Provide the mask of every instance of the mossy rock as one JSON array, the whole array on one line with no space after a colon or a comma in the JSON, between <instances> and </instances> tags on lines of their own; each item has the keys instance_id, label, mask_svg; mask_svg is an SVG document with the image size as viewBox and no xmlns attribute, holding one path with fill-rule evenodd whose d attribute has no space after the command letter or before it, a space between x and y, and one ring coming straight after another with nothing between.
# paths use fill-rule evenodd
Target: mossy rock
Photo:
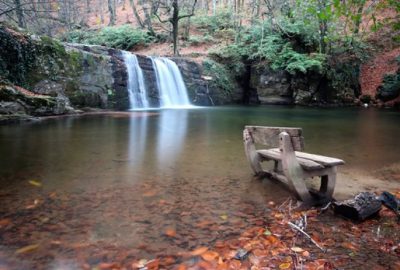
<instances>
[{"instance_id":1,"label":"mossy rock","mask_svg":"<svg viewBox=\"0 0 400 270\"><path fill-rule=\"evenodd\" d=\"M378 87L376 98L386 102L392 100L396 98L400 95L400 73L398 74L391 74L385 75L383 81L382 85Z\"/></svg>"}]
</instances>

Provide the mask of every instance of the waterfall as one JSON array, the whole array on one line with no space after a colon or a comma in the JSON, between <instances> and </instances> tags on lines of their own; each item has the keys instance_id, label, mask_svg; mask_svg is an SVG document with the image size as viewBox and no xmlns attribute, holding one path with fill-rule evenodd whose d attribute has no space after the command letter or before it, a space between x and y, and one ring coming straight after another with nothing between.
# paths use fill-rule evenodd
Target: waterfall
<instances>
[{"instance_id":1,"label":"waterfall","mask_svg":"<svg viewBox=\"0 0 400 270\"><path fill-rule=\"evenodd\" d=\"M181 73L176 63L171 60L167 58L161 57L155 57L151 58L155 72L160 98L160 107L165 108L178 108L191 107L188 96L186 87L183 80Z\"/></svg>"},{"instance_id":2,"label":"waterfall","mask_svg":"<svg viewBox=\"0 0 400 270\"><path fill-rule=\"evenodd\" d=\"M124 51L123 54L124 61L127 68L128 76L128 91L130 110L141 109L145 109L149 108L149 101L148 103L146 88L141 67L139 65L136 55L126 51Z\"/></svg>"}]
</instances>

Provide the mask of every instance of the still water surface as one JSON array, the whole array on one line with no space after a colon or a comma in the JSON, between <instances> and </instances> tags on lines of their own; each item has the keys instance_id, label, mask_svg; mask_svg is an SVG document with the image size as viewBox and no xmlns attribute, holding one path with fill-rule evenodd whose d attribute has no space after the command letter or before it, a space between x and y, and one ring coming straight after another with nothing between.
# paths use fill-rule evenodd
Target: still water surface
<instances>
[{"instance_id":1,"label":"still water surface","mask_svg":"<svg viewBox=\"0 0 400 270\"><path fill-rule=\"evenodd\" d=\"M290 195L281 187L268 181L261 182L253 178L244 154L242 139L242 129L246 125L303 127L307 151L336 157L346 160L344 171L374 172L386 166L391 166L400 160L400 113L370 109L328 109L271 107L236 107L204 108L185 110L166 110L149 112L116 113L49 119L36 123L0 126L0 218L11 221L0 237L0 263L31 266L38 261L52 265L55 258L73 258L84 252L89 257L98 255L94 245L123 247L137 258L153 256L162 252L193 248L200 245L210 244L219 239L233 236L249 225L260 222L259 218L267 213L266 202L271 200L282 201ZM14 252L23 246L39 243L38 252L21 261ZM33 180L40 183L39 187L28 183ZM51 257L46 253L49 249L53 250ZM79 251L79 244L83 246L85 251ZM74 245L74 252L66 248ZM98 257L91 265L103 259Z\"/></svg>"}]
</instances>

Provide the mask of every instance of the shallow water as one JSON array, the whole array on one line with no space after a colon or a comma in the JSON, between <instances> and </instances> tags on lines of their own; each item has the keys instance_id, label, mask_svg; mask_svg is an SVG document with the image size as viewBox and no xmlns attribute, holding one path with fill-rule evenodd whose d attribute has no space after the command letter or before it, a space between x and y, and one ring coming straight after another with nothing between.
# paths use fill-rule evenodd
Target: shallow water
<instances>
[{"instance_id":1,"label":"shallow water","mask_svg":"<svg viewBox=\"0 0 400 270\"><path fill-rule=\"evenodd\" d=\"M83 257L93 258L91 265L103 260L105 256L118 256L122 249L136 258L150 258L156 254L190 249L236 235L246 226L268 222L266 203L271 200L279 202L285 200L289 195L284 188L269 181L261 182L253 178L243 150L242 130L245 125L286 126L303 127L307 151L341 158L347 161L344 170L356 170L368 173L396 163L400 158L399 127L400 113L370 109L319 109L270 106L266 107L229 107L143 112L116 113L58 118L27 124L0 126L0 264L31 267L39 262L45 268L52 268L56 260ZM33 253L14 255L15 250L33 244L38 245ZM99 255L99 247L109 250L108 255Z\"/></svg>"}]
</instances>

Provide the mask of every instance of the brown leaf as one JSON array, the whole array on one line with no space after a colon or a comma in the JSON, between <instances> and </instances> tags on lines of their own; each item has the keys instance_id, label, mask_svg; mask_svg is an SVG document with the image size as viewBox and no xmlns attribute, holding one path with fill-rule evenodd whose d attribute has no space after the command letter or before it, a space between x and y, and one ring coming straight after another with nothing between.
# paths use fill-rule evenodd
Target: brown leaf
<instances>
[{"instance_id":1,"label":"brown leaf","mask_svg":"<svg viewBox=\"0 0 400 270\"><path fill-rule=\"evenodd\" d=\"M0 228L8 226L10 223L11 225L11 219L7 218L3 219L1 219L0 222Z\"/></svg>"},{"instance_id":2,"label":"brown leaf","mask_svg":"<svg viewBox=\"0 0 400 270\"><path fill-rule=\"evenodd\" d=\"M159 267L159 260L157 259L153 259L155 260L152 260L146 263L146 265L147 269L152 270L157 270Z\"/></svg>"},{"instance_id":3,"label":"brown leaf","mask_svg":"<svg viewBox=\"0 0 400 270\"><path fill-rule=\"evenodd\" d=\"M359 249L352 243L348 242L344 242L343 244L342 242L342 247L356 251L357 250Z\"/></svg>"},{"instance_id":4,"label":"brown leaf","mask_svg":"<svg viewBox=\"0 0 400 270\"><path fill-rule=\"evenodd\" d=\"M202 254L201 255L202 258L207 261L212 261L217 259L219 255L217 252L212 251L208 251Z\"/></svg>"},{"instance_id":5,"label":"brown leaf","mask_svg":"<svg viewBox=\"0 0 400 270\"><path fill-rule=\"evenodd\" d=\"M117 268L120 266L116 263L101 263L98 265L98 269L104 270Z\"/></svg>"},{"instance_id":6,"label":"brown leaf","mask_svg":"<svg viewBox=\"0 0 400 270\"><path fill-rule=\"evenodd\" d=\"M35 250L39 247L39 244L32 244L34 245L29 245L21 248L15 251L17 252L14 253L18 254L21 254L34 251Z\"/></svg>"},{"instance_id":7,"label":"brown leaf","mask_svg":"<svg viewBox=\"0 0 400 270\"><path fill-rule=\"evenodd\" d=\"M206 247L200 247L190 252L190 255L195 256L196 256L200 255L204 253L209 249Z\"/></svg>"},{"instance_id":8,"label":"brown leaf","mask_svg":"<svg viewBox=\"0 0 400 270\"><path fill-rule=\"evenodd\" d=\"M178 270L186 270L187 268L184 264L180 264L177 269Z\"/></svg>"},{"instance_id":9,"label":"brown leaf","mask_svg":"<svg viewBox=\"0 0 400 270\"><path fill-rule=\"evenodd\" d=\"M174 229L170 228L168 228L167 230L166 228L165 234L166 236L171 237L176 237L176 231Z\"/></svg>"}]
</instances>

